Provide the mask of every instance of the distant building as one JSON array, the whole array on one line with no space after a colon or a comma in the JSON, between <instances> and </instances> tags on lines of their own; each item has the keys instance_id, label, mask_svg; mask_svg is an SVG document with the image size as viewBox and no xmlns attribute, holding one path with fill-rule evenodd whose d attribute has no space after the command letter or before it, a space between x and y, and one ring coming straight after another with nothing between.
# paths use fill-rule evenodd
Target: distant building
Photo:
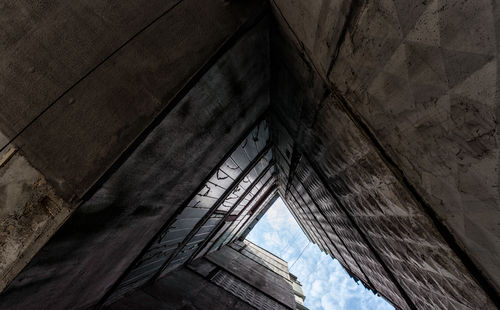
<instances>
[{"instance_id":1,"label":"distant building","mask_svg":"<svg viewBox=\"0 0 500 310\"><path fill-rule=\"evenodd\" d=\"M296 309L303 310L308 310L308 308L304 306L305 296L303 292L301 283L298 280L296 276L290 273L290 275L294 292L296 304Z\"/></svg>"},{"instance_id":2,"label":"distant building","mask_svg":"<svg viewBox=\"0 0 500 310\"><path fill-rule=\"evenodd\" d=\"M135 309L138 305L169 309L252 309L275 310L290 310L294 309L307 310L303 303L305 298L301 285L296 276L290 273L287 262L273 254L248 241L244 240L234 242L202 258L198 259L179 269L175 270L152 284L143 286L104 308L112 310Z\"/></svg>"},{"instance_id":3,"label":"distant building","mask_svg":"<svg viewBox=\"0 0 500 310\"><path fill-rule=\"evenodd\" d=\"M281 276L291 284L293 290L295 301L296 309L304 310L308 309L304 304L305 296L303 292L301 283L298 280L296 276L292 274L289 270L288 263L284 260L266 250L251 242L247 240L243 241L246 246L242 249L241 253L253 259L271 270Z\"/></svg>"}]
</instances>

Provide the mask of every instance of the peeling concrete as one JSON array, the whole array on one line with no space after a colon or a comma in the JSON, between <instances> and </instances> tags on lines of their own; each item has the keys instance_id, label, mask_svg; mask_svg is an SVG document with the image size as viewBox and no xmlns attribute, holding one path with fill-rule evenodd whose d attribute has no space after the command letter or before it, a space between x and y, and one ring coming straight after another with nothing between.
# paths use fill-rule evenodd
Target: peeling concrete
<instances>
[{"instance_id":1,"label":"peeling concrete","mask_svg":"<svg viewBox=\"0 0 500 310\"><path fill-rule=\"evenodd\" d=\"M3 156L0 163L0 286L0 290L4 289L9 282L22 270L43 245L64 222L71 213L73 209L58 196L47 182L41 173L31 166L29 162L12 146Z\"/></svg>"}]
</instances>

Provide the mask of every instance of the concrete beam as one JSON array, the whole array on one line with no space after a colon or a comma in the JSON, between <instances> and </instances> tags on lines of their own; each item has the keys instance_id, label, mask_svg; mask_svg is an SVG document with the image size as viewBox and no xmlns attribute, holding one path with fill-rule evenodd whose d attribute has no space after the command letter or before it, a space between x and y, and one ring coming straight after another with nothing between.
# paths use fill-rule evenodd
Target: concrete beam
<instances>
[{"instance_id":1,"label":"concrete beam","mask_svg":"<svg viewBox=\"0 0 500 310\"><path fill-rule=\"evenodd\" d=\"M35 99L45 103L41 109L28 114L19 128L5 121L1 125L8 134L2 142L7 152L12 146L19 150L0 170L1 183L14 184L23 194L10 195L18 200L7 208L24 235L18 237L15 232L1 243L16 249L5 262L6 270L15 270L3 283L7 283L33 256L81 202L86 201L0 297L1 308L24 307L35 304L58 308L92 305L138 254L141 248L179 205L185 193L193 190L236 140L266 110L268 99L267 32L253 32L241 45L236 44L258 20L264 7L262 2L241 1L227 5L221 2L203 3L193 0L185 0L163 9L143 5L155 15L118 45L104 51L98 48L99 56L90 71L78 71L74 78L65 77L72 85L61 84L50 98L40 91ZM30 199L39 197L39 188L59 206L57 215L51 207L43 207L49 200L41 199L35 209L45 214L38 218L26 212ZM76 15L82 19L94 17L79 5L58 7L56 16ZM60 37L72 37L65 44L74 43L74 28L58 26ZM97 37L105 40L124 29L118 27L108 27L104 36L101 31ZM40 64L54 64L53 54L40 56ZM117 19L124 18L123 25L131 18L125 12L111 11ZM27 107L31 101L24 98L18 108ZM52 74L53 67L41 70L47 77ZM29 41L43 41L44 37L32 36ZM77 67L80 57L76 56L70 59ZM56 31L50 27L39 27L46 32ZM5 195L1 192L0 201L6 201ZM32 225L38 228L25 234ZM94 255L104 248L106 253ZM12 52L12 61L19 61ZM27 289L31 298L24 298ZM19 173L19 162L24 173ZM11 179L13 174L21 181Z\"/></svg>"}]
</instances>

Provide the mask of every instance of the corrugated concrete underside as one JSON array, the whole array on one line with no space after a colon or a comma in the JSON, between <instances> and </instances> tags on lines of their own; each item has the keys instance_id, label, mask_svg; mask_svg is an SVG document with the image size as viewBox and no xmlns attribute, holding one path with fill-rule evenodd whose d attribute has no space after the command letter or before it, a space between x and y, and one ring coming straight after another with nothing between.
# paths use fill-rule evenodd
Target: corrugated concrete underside
<instances>
[{"instance_id":1,"label":"corrugated concrete underside","mask_svg":"<svg viewBox=\"0 0 500 310\"><path fill-rule=\"evenodd\" d=\"M162 81L161 73L149 70L159 70L171 77L176 70L189 71L181 66L185 62L197 70L203 62L209 62L210 68L204 72L182 97L141 138L108 173L87 199L0 296L0 309L69 309L84 308L97 304L138 256L163 225L198 187L233 146L240 141L256 123L268 106L268 85L269 75L267 26L264 20L249 30L237 32L242 25L258 16L260 6L243 3L227 6L216 3L204 7L210 11L198 10L199 2L186 0L177 6L167 20L184 17L180 25L174 23L179 31L185 26L186 36L175 34L175 40L185 40L177 45L159 33L150 34L150 40L160 40L167 50L154 52L168 56L151 63L151 69L140 68L150 80L145 82L152 91L153 84L163 91L170 91L168 81ZM61 121L79 132L88 132L68 144L66 138L70 139L71 131L59 130L69 135L59 142L71 152L100 169L109 159L109 147L118 152L120 147L115 146L106 131L99 133L99 124L89 123L83 120L91 114L104 112L88 108L80 113L81 123L60 116ZM101 116L110 125L119 124L127 131L141 128L126 123L119 115L122 111L136 122L151 122L151 114L144 118L132 108L142 109L148 106L142 101L135 102L135 97L122 98L122 91L134 91L140 88L138 84L131 85L96 80L95 85L82 88L82 96L86 88L93 96L100 93L98 89L117 96L91 99L103 103L102 107L114 117ZM76 166L59 169L46 168L53 173L69 173L75 177L61 176L64 182L81 183L79 159L71 158ZM99 150L104 157L88 153L86 148L73 144L84 143ZM166 106L170 94L163 94L164 102L156 101L154 110L159 111ZM196 20L196 30L186 26L188 15ZM150 49L156 43L135 44L137 49ZM214 61L202 56L221 49ZM127 72L136 67L125 57L116 61L127 61ZM170 28L162 34L174 36L175 31ZM115 142L124 143L128 138L121 135ZM183 61L163 64L175 59L177 54ZM77 98L71 107L87 101ZM147 51L143 50L141 60L147 60ZM49 164L63 163L54 157ZM40 142L45 140L38 136L29 138ZM44 134L45 129L37 129L37 135ZM44 147L55 147L49 140ZM195 37L185 39L192 30ZM154 96L143 94L142 100ZM83 129L80 124L96 128ZM61 192L64 197L65 188L60 187ZM117 85L121 90L114 89L111 85ZM103 136L94 140L94 134ZM199 58L200 64L191 63ZM184 4L188 6L179 12ZM56 134L49 134L56 140Z\"/></svg>"},{"instance_id":2,"label":"corrugated concrete underside","mask_svg":"<svg viewBox=\"0 0 500 310\"><path fill-rule=\"evenodd\" d=\"M400 307L426 309L447 308L460 309L495 308L493 301L498 304L499 243L498 152L495 136L497 36L495 30L496 13L487 1L430 1L419 3L400 1L362 2L356 1L307 3L277 0L271 2L277 19L272 38L272 72L271 99L274 115L271 128L275 142L281 192L311 238L325 251L335 257L358 278Z\"/></svg>"}]
</instances>

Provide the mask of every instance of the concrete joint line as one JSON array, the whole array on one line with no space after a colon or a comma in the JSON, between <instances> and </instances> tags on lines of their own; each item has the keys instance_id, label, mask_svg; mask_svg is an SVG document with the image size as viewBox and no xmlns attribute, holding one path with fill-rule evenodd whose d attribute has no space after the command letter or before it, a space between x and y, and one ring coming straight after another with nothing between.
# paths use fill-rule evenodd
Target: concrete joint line
<instances>
[{"instance_id":1,"label":"concrete joint line","mask_svg":"<svg viewBox=\"0 0 500 310\"><path fill-rule=\"evenodd\" d=\"M74 88L86 78L89 76L114 55L117 53L137 37L176 7L184 0L179 0L173 5L167 9L145 26L120 45L120 46L111 53L105 57L103 59L77 80L68 88L61 93L55 100L50 103L43 109L17 133L3 146L0 149L0 153L11 143L15 140L29 127L44 114L53 106L66 94Z\"/></svg>"},{"instance_id":2,"label":"concrete joint line","mask_svg":"<svg viewBox=\"0 0 500 310\"><path fill-rule=\"evenodd\" d=\"M273 183L270 188L266 191L256 204L256 205L264 203L267 199L276 189L276 187L274 183ZM244 227L246 227L249 222L251 218L251 215L240 227L235 234L235 236L238 236L243 228ZM266 183L268 183L267 181Z\"/></svg>"},{"instance_id":3,"label":"concrete joint line","mask_svg":"<svg viewBox=\"0 0 500 310\"><path fill-rule=\"evenodd\" d=\"M11 147L0 159L0 168L1 168L14 156L17 151L17 148L13 147Z\"/></svg>"},{"instance_id":4,"label":"concrete joint line","mask_svg":"<svg viewBox=\"0 0 500 310\"><path fill-rule=\"evenodd\" d=\"M365 2L361 0L352 0L350 4L348 13L345 19L344 24L342 29L329 65L328 69L326 73L326 79L330 75L335 63L337 59L342 46L345 41L346 35L349 28L355 28L358 22L360 14L362 9L366 7Z\"/></svg>"},{"instance_id":5,"label":"concrete joint line","mask_svg":"<svg viewBox=\"0 0 500 310\"><path fill-rule=\"evenodd\" d=\"M158 278L161 274L172 261L180 252L193 236L195 236L198 231L225 200L242 180L245 178L249 171L253 169L261 159L265 156L270 147L269 143L265 148L260 151L259 153L245 169L232 183L231 185L204 216L199 220L195 226L176 249L169 257L159 270L149 281L153 281Z\"/></svg>"},{"instance_id":6,"label":"concrete joint line","mask_svg":"<svg viewBox=\"0 0 500 310\"><path fill-rule=\"evenodd\" d=\"M150 240L138 255L103 296L95 306L94 309L100 309L126 276L131 272L138 261L146 254L148 250L165 230L172 225L177 217L182 211L184 206L188 204L197 194L203 188L205 183L216 173L219 168L231 155L247 137L252 131L264 119L264 115L260 115L257 119L242 135L234 146L230 149L207 175L207 176L196 189L167 220L163 226L159 230ZM109 169L99 182L99 184L104 183L128 156L123 156L122 160L115 162L113 167ZM136 146L131 146L131 152L143 141L149 132L147 130L143 133L144 137L135 141ZM97 190L98 187L96 183L94 190ZM91 193L87 193L86 195L91 195Z\"/></svg>"},{"instance_id":7,"label":"concrete joint line","mask_svg":"<svg viewBox=\"0 0 500 310\"><path fill-rule=\"evenodd\" d=\"M189 262L205 247L208 242L221 228L224 225L225 221L232 212L238 205L248 194L269 170L274 163L269 163L266 168L262 171L255 181L250 185L240 197L233 205L225 214L221 220L208 236L203 242L201 246L196 250L188 261ZM258 163L263 156L268 152L264 152L263 154L256 163ZM228 193L227 197L233 191L228 189L226 192ZM222 233L214 243L214 244L218 242L218 240L222 237ZM242 179L246 176L251 169L249 169ZM220 203L222 204L224 200ZM208 217L204 222L209 218ZM199 227L203 226L203 224ZM240 213L244 210L243 209Z\"/></svg>"}]
</instances>

